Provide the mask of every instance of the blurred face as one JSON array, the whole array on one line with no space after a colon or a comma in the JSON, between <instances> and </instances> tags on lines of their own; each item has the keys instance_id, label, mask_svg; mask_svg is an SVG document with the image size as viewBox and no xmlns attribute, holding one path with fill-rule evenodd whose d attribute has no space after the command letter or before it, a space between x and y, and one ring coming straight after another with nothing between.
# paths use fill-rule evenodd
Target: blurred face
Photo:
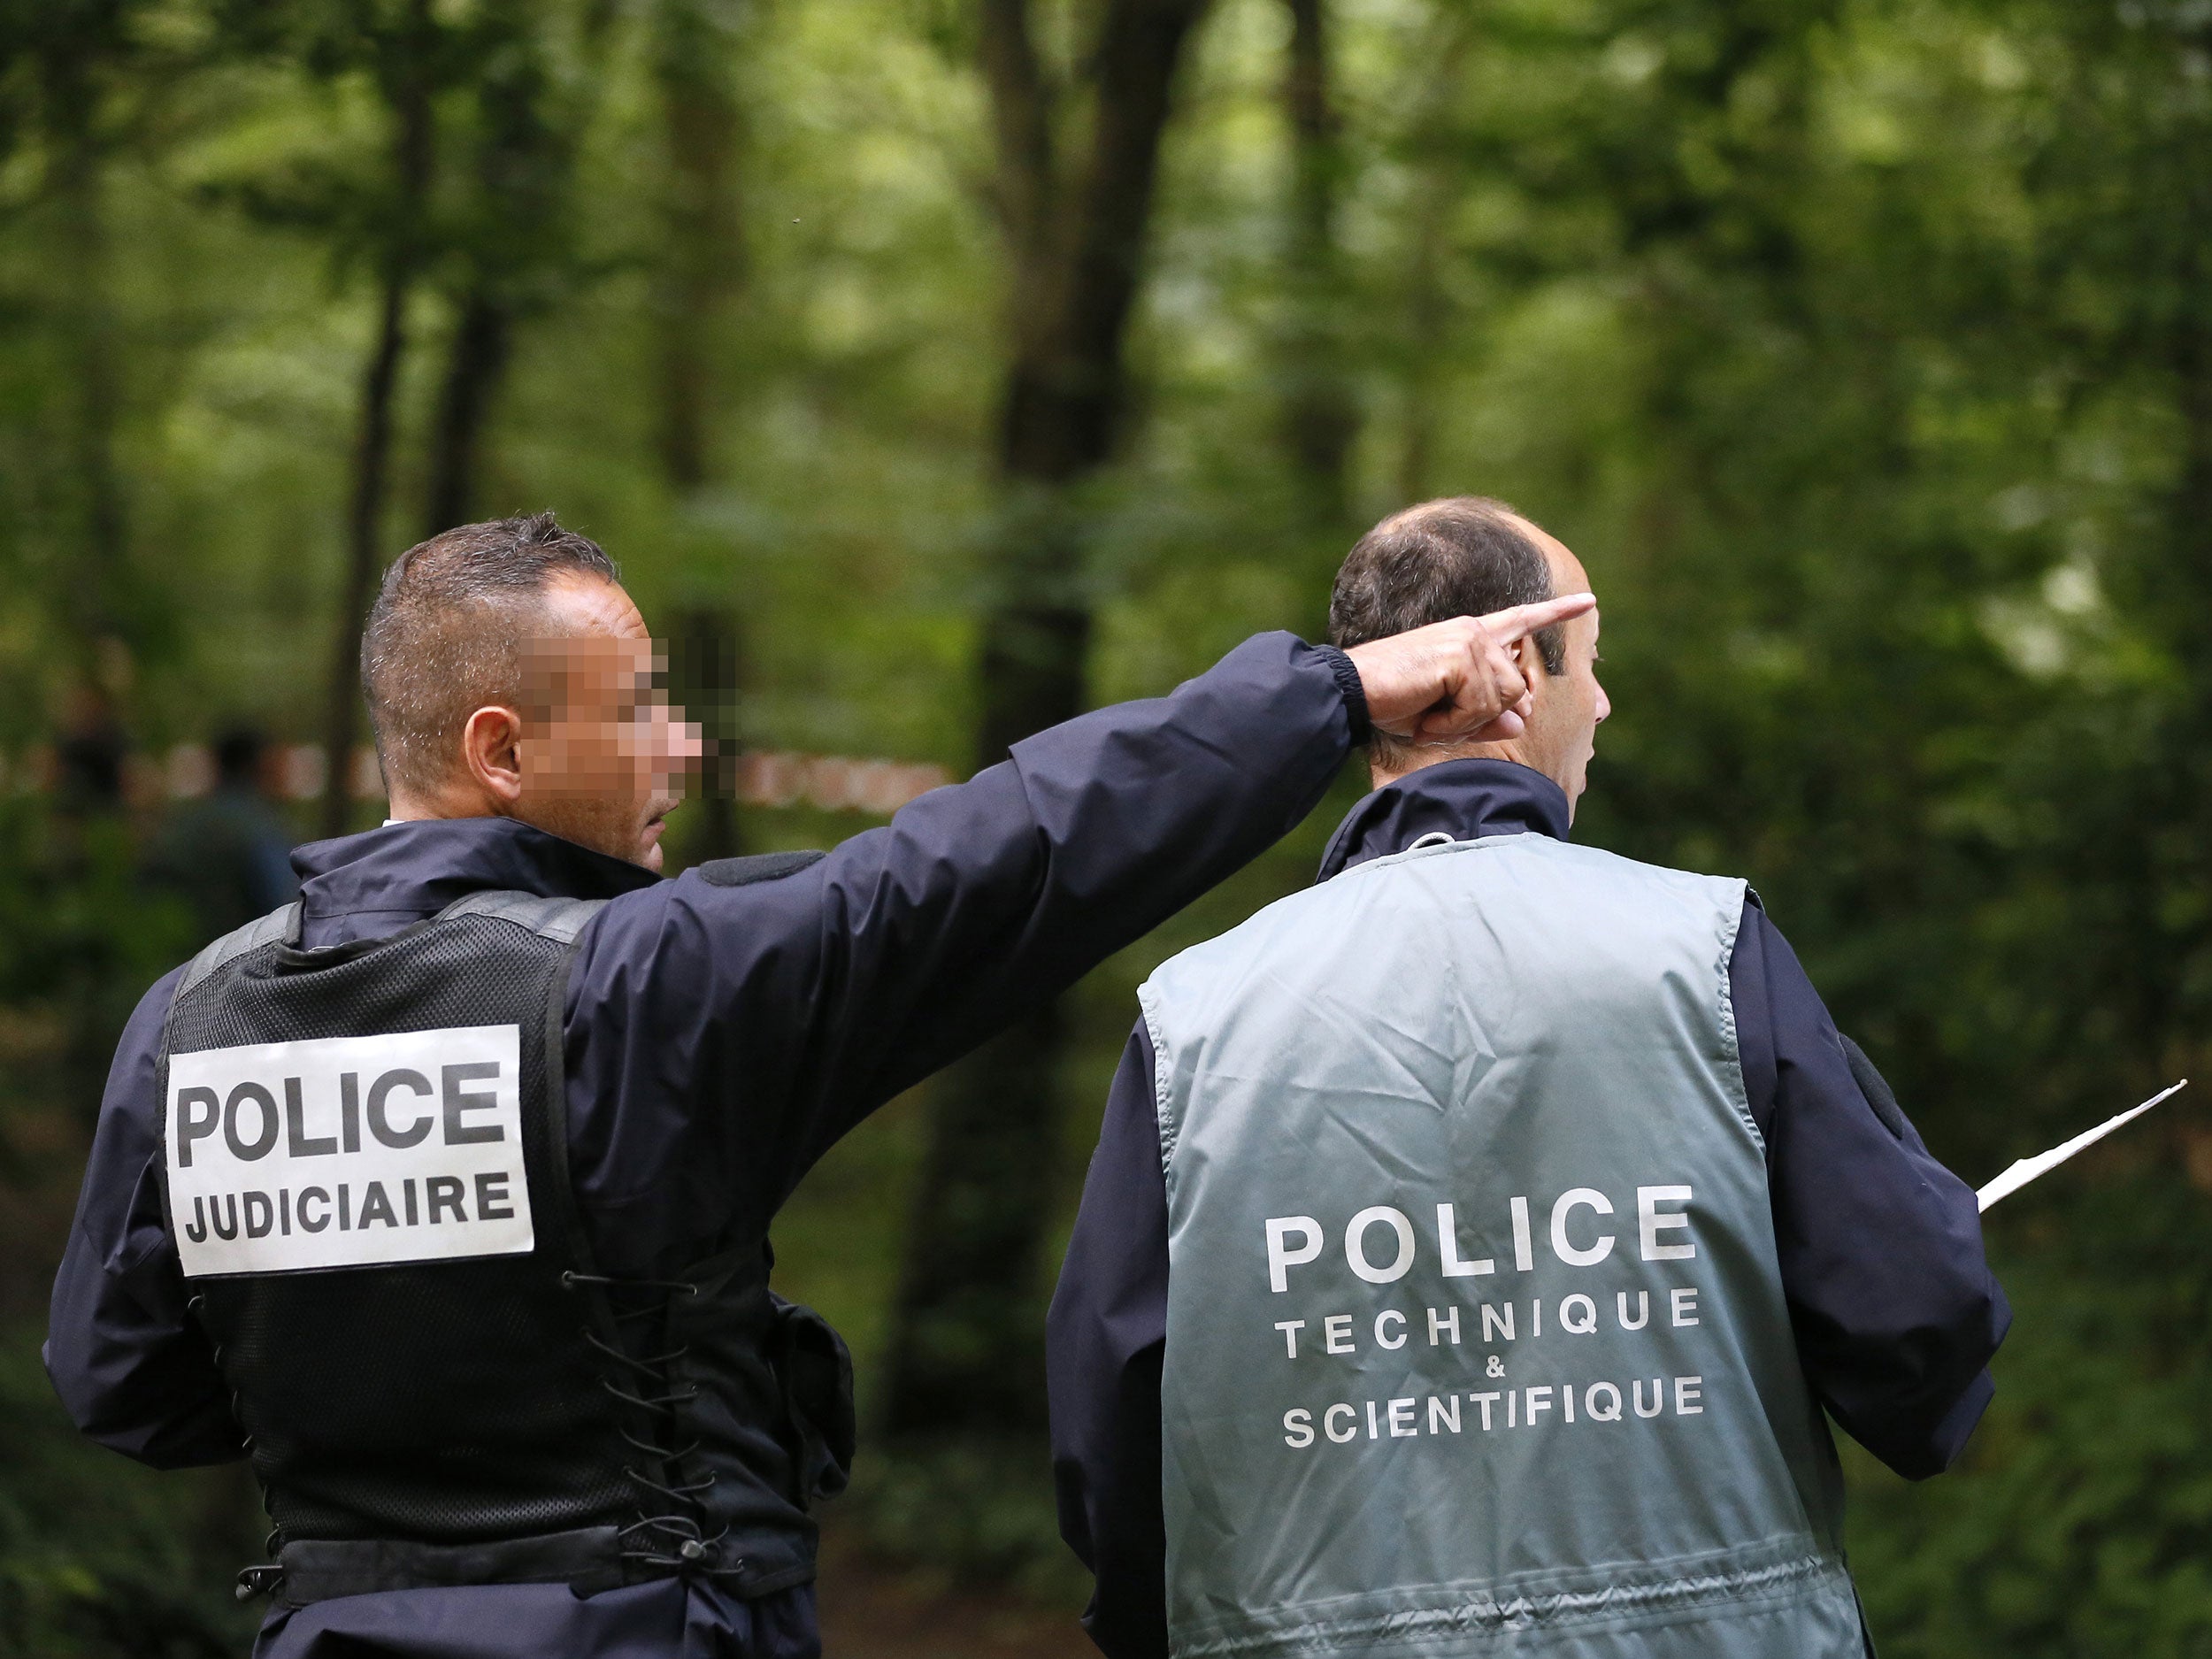
<instances>
[{"instance_id":1,"label":"blurred face","mask_svg":"<svg viewBox=\"0 0 2212 1659\"><path fill-rule=\"evenodd\" d=\"M680 800L683 781L703 751L699 731L668 704L656 680L666 663L629 595L618 586L590 575L563 573L545 591L549 634L526 643L524 655L525 707L511 747L509 815L597 850L658 872L664 858L660 839L666 816Z\"/></svg>"},{"instance_id":2,"label":"blurred face","mask_svg":"<svg viewBox=\"0 0 2212 1659\"><path fill-rule=\"evenodd\" d=\"M1523 642L1523 667L1531 683L1532 707L1525 733L1512 743L1513 757L1554 779L1566 793L1571 812L1586 786L1586 770L1594 754L1596 726L1610 715L1610 703L1594 672L1599 657L1600 611L1594 611L1563 624L1565 661L1560 674L1547 672L1532 640ZM1589 591L1589 578L1578 558L1556 539L1524 520L1524 526L1547 556L1555 594Z\"/></svg>"}]
</instances>

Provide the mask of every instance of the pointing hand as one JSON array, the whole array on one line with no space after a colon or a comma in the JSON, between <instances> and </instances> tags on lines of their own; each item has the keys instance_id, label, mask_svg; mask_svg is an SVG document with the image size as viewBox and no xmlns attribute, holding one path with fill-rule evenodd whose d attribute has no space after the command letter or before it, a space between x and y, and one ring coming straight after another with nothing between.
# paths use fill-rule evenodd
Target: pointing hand
<instances>
[{"instance_id":1,"label":"pointing hand","mask_svg":"<svg viewBox=\"0 0 2212 1659\"><path fill-rule=\"evenodd\" d=\"M1459 617L1353 648L1347 654L1358 670L1373 726L1395 737L1420 742L1502 741L1521 735L1532 702L1515 648L1522 638L1595 609L1595 596L1583 592L1512 608L1481 618Z\"/></svg>"}]
</instances>

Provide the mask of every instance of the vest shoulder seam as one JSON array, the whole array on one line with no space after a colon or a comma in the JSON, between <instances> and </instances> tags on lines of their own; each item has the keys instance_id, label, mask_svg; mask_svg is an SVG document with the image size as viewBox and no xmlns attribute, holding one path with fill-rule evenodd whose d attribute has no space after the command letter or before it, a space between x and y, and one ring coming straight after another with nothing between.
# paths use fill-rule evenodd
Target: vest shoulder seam
<instances>
[{"instance_id":1,"label":"vest shoulder seam","mask_svg":"<svg viewBox=\"0 0 2212 1659\"><path fill-rule=\"evenodd\" d=\"M465 895L439 913L439 921L475 915L507 921L535 934L562 944L573 943L583 929L609 901L535 895L516 890L489 889Z\"/></svg>"},{"instance_id":2,"label":"vest shoulder seam","mask_svg":"<svg viewBox=\"0 0 2212 1659\"><path fill-rule=\"evenodd\" d=\"M1171 1052L1164 1040L1159 1020L1156 995L1149 979L1138 988L1140 1009L1152 1050L1152 1081L1156 1125L1163 1173L1171 1180L1178 1126L1171 1116L1171 1094L1162 1058Z\"/></svg>"},{"instance_id":3,"label":"vest shoulder seam","mask_svg":"<svg viewBox=\"0 0 2212 1659\"><path fill-rule=\"evenodd\" d=\"M296 900L211 942L193 957L177 987L176 995L180 997L197 986L230 961L291 933L295 918L303 910L303 901Z\"/></svg>"},{"instance_id":4,"label":"vest shoulder seam","mask_svg":"<svg viewBox=\"0 0 2212 1659\"><path fill-rule=\"evenodd\" d=\"M1740 1034L1734 1006L1732 968L1735 949L1740 934L1746 895L1751 893L1747 883L1740 879L1715 877L1738 889L1738 900L1732 907L1724 907L1717 965L1717 989L1721 1028L1726 1046L1726 1064L1722 1076L1728 1084L1730 1102L1759 1151L1763 1166L1768 1152L1766 1141L1749 1106L1747 1090L1742 1067Z\"/></svg>"}]
</instances>

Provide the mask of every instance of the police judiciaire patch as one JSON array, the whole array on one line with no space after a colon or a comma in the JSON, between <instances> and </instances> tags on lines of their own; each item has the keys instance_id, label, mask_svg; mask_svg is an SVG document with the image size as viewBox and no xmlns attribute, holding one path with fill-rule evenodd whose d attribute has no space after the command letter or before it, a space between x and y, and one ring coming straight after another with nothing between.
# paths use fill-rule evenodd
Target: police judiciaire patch
<instances>
[{"instance_id":1,"label":"police judiciaire patch","mask_svg":"<svg viewBox=\"0 0 2212 1659\"><path fill-rule=\"evenodd\" d=\"M186 1276L205 1277L527 1253L534 1247L520 1125L519 1027L505 1025L257 1045L172 1055L164 1133L171 1217Z\"/></svg>"}]
</instances>

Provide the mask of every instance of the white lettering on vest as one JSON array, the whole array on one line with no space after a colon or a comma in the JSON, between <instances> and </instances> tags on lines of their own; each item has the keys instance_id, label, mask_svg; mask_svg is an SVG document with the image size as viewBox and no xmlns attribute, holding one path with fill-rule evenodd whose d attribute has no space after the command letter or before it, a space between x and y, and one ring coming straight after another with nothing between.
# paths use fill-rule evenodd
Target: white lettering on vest
<instances>
[{"instance_id":1,"label":"white lettering on vest","mask_svg":"<svg viewBox=\"0 0 2212 1659\"><path fill-rule=\"evenodd\" d=\"M1491 1274L1494 1272L1494 1263L1492 1258L1481 1258L1471 1262L1464 1261L1458 1256L1455 1206L1448 1202L1437 1204L1437 1230L1442 1277L1450 1278Z\"/></svg>"},{"instance_id":2,"label":"white lettering on vest","mask_svg":"<svg viewBox=\"0 0 2212 1659\"><path fill-rule=\"evenodd\" d=\"M1584 1422L1613 1425L1625 1419L1622 1385L1601 1379L1584 1384L1569 1381L1499 1391L1468 1392L1463 1398L1478 1406L1482 1431L1540 1427L1540 1418L1555 1411L1560 1427ZM1359 1440L1363 1409L1368 1441L1461 1433L1465 1426L1459 1394L1426 1396L1425 1430L1420 1396L1334 1403L1321 1412L1320 1430L1332 1443L1347 1444ZM1631 1382L1635 1416L1647 1419L1667 1417L1669 1388L1672 1388L1674 1417L1704 1416L1701 1376L1693 1375ZM1286 1412L1281 1420L1286 1446L1302 1450L1317 1443L1313 1408L1296 1408ZM1494 1409L1502 1398L1506 1408L1502 1426Z\"/></svg>"},{"instance_id":3,"label":"white lettering on vest","mask_svg":"<svg viewBox=\"0 0 2212 1659\"><path fill-rule=\"evenodd\" d=\"M1411 1222L1402 1211L1388 1206L1374 1206L1358 1212L1347 1226L1344 1243L1348 1260L1355 1274L1366 1282L1378 1284L1394 1282L1409 1271L1415 1255L1415 1235ZM1387 1267L1377 1268L1364 1254L1364 1237L1377 1225L1387 1225L1397 1236L1398 1254Z\"/></svg>"},{"instance_id":4,"label":"white lettering on vest","mask_svg":"<svg viewBox=\"0 0 2212 1659\"><path fill-rule=\"evenodd\" d=\"M1661 1231L1686 1230L1691 1223L1688 1215L1677 1211L1661 1211L1657 1207L1663 1203L1688 1204L1694 1194L1688 1185L1639 1187L1637 1190L1641 1256L1644 1261L1693 1259L1697 1253L1694 1242L1660 1244L1657 1238Z\"/></svg>"},{"instance_id":5,"label":"white lettering on vest","mask_svg":"<svg viewBox=\"0 0 2212 1659\"><path fill-rule=\"evenodd\" d=\"M1271 1287L1277 1294L1287 1291L1287 1268L1313 1262L1320 1253L1324 1238L1319 1224L1310 1217L1271 1217L1264 1223ZM1294 1253L1286 1241L1294 1231L1303 1238L1303 1246Z\"/></svg>"},{"instance_id":6,"label":"white lettering on vest","mask_svg":"<svg viewBox=\"0 0 2212 1659\"><path fill-rule=\"evenodd\" d=\"M1523 1272L1532 1271L1534 1264L1528 1201L1526 1197L1516 1195L1509 1200L1509 1207L1515 1248L1516 1269Z\"/></svg>"},{"instance_id":7,"label":"white lettering on vest","mask_svg":"<svg viewBox=\"0 0 2212 1659\"><path fill-rule=\"evenodd\" d=\"M1569 1240L1567 1221L1571 1210L1583 1206L1607 1217L1613 1213L1612 1202L1601 1193L1589 1187L1576 1187L1561 1195L1553 1207L1550 1230L1552 1248L1558 1257L1569 1265L1589 1266L1602 1261L1611 1253L1617 1240L1613 1234L1600 1234L1590 1248L1578 1249Z\"/></svg>"}]
</instances>

